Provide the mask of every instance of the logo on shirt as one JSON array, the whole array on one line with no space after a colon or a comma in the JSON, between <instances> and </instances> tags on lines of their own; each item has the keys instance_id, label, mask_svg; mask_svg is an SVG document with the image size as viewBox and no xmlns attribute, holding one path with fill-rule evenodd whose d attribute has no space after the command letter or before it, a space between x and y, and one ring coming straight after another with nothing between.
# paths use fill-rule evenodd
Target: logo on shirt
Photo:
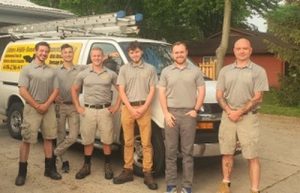
<instances>
[{"instance_id":1,"label":"logo on shirt","mask_svg":"<svg viewBox=\"0 0 300 193\"><path fill-rule=\"evenodd\" d=\"M148 78L146 77L150 78L151 74L151 73L147 71L145 72L141 72L141 77L144 78Z\"/></svg>"},{"instance_id":2,"label":"logo on shirt","mask_svg":"<svg viewBox=\"0 0 300 193\"><path fill-rule=\"evenodd\" d=\"M100 75L100 78L104 80L108 80L110 77L108 73L104 73Z\"/></svg>"}]
</instances>

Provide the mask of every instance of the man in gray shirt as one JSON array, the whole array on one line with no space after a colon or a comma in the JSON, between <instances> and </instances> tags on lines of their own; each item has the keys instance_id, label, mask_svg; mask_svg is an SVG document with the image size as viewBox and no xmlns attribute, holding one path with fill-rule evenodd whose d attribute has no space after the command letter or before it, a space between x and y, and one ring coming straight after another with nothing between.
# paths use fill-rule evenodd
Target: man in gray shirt
<instances>
[{"instance_id":1,"label":"man in gray shirt","mask_svg":"<svg viewBox=\"0 0 300 193\"><path fill-rule=\"evenodd\" d=\"M94 142L97 131L100 135L100 139L103 145L103 149L105 161L104 167L105 175L105 179L113 179L113 173L110 162L111 156L111 148L110 146L113 142L113 114L118 110L121 101L119 96L114 106L111 105L112 99L112 86L116 87L117 75L116 73L103 66L104 55L102 49L97 47L93 47L90 53L92 64L90 64L88 68L79 73L76 77L71 89L72 99L77 111L80 115L80 131L82 139L82 143L84 146L84 163L82 168L76 174L76 179L82 179L89 175L91 171L91 158L94 147ZM83 87L84 97L84 106L80 106L78 94L81 87Z\"/></svg>"},{"instance_id":2,"label":"man in gray shirt","mask_svg":"<svg viewBox=\"0 0 300 193\"><path fill-rule=\"evenodd\" d=\"M222 155L222 165L223 179L219 187L218 193L230 193L230 180L233 164L233 157L236 148L237 138L239 140L242 150L243 157L247 159L249 164L249 172L251 184L251 193L259 193L260 167L258 156L259 125L257 115L257 108L263 97L263 92L269 90L267 76L264 69L250 60L252 49L250 41L244 38L241 38L236 41L233 49L236 60L234 63L223 67L219 74L217 85L217 92L216 96L219 104L222 108L223 112L219 132L219 136L220 150Z\"/></svg>"},{"instance_id":3,"label":"man in gray shirt","mask_svg":"<svg viewBox=\"0 0 300 193\"><path fill-rule=\"evenodd\" d=\"M61 179L61 175L56 170L55 163L55 159L53 159L53 149L52 142L57 136L57 129L54 105L53 103L58 94L58 84L54 70L46 65L45 62L50 51L50 47L48 43L44 42L40 42L35 45L35 59L21 70L18 85L20 94L26 102L23 113L23 122L21 126L22 142L20 148L19 172L14 184L18 186L24 185L27 173L27 164L30 148L30 144L36 143L39 129L41 129L41 132L44 139L45 169L44 176L57 180Z\"/></svg>"},{"instance_id":4,"label":"man in gray shirt","mask_svg":"<svg viewBox=\"0 0 300 193\"><path fill-rule=\"evenodd\" d=\"M182 166L183 164L183 179L181 192L186 193L192 193L193 169L193 147L196 129L196 118L199 110L203 104L205 93L205 84L201 70L197 67L187 61L188 51L185 43L177 42L172 45L172 55L174 62L173 64L163 69L159 83L159 94L161 106L164 114L165 122L165 135L166 157L166 168L165 175L166 173L167 193L177 193L177 155L179 143L179 137L180 139L180 144L183 157Z\"/></svg>"},{"instance_id":5,"label":"man in gray shirt","mask_svg":"<svg viewBox=\"0 0 300 193\"><path fill-rule=\"evenodd\" d=\"M65 158L64 153L72 144L76 142L79 132L79 115L72 101L71 92L71 87L78 73L88 67L87 65L74 65L73 63L74 51L72 46L68 44L63 44L61 47L61 54L63 61L62 66L56 69L56 74L59 84L59 94L55 101L56 103L56 111L57 117L58 131L57 146L54 151L54 154L59 157L62 162L62 169L65 173L69 172L69 161ZM66 121L68 121L69 132L66 137Z\"/></svg>"}]
</instances>

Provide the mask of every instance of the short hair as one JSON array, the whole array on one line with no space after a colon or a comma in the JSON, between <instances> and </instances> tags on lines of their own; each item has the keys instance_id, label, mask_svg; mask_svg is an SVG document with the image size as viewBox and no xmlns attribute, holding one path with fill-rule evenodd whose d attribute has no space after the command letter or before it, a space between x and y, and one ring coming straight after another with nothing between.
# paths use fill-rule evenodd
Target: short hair
<instances>
[{"instance_id":1,"label":"short hair","mask_svg":"<svg viewBox=\"0 0 300 193\"><path fill-rule=\"evenodd\" d=\"M188 49L187 44L186 43L181 41L178 41L172 44L172 51L174 47L179 45L183 45L186 49L187 51Z\"/></svg>"},{"instance_id":2,"label":"short hair","mask_svg":"<svg viewBox=\"0 0 300 193\"><path fill-rule=\"evenodd\" d=\"M250 39L243 37L241 37L239 38L234 41L233 47L234 49L237 42L242 40L248 42L251 48L252 48L252 47Z\"/></svg>"},{"instance_id":3,"label":"short hair","mask_svg":"<svg viewBox=\"0 0 300 193\"><path fill-rule=\"evenodd\" d=\"M143 51L141 44L137 41L134 41L130 43L127 49L127 52L132 51L138 49L139 49Z\"/></svg>"},{"instance_id":4,"label":"short hair","mask_svg":"<svg viewBox=\"0 0 300 193\"><path fill-rule=\"evenodd\" d=\"M44 46L48 47L49 51L50 49L50 45L46 42L45 42L41 41L43 42L38 42L35 46L35 51L37 51L38 50L40 46Z\"/></svg>"},{"instance_id":5,"label":"short hair","mask_svg":"<svg viewBox=\"0 0 300 193\"><path fill-rule=\"evenodd\" d=\"M63 49L70 48L73 50L73 47L69 44L65 43L67 44L63 44L61 47L61 52Z\"/></svg>"},{"instance_id":6,"label":"short hair","mask_svg":"<svg viewBox=\"0 0 300 193\"><path fill-rule=\"evenodd\" d=\"M92 51L100 51L102 54L103 56L104 54L103 50L99 47L92 47L90 53L91 56Z\"/></svg>"}]
</instances>

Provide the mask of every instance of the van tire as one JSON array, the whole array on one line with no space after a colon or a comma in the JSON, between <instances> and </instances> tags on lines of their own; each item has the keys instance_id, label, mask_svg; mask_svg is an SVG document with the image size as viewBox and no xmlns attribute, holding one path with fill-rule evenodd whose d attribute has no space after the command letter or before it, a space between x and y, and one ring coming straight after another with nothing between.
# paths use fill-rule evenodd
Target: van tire
<instances>
[{"instance_id":1,"label":"van tire","mask_svg":"<svg viewBox=\"0 0 300 193\"><path fill-rule=\"evenodd\" d=\"M162 129L157 126L153 121L152 124L152 140L151 138L153 149L153 169L152 167L153 175L157 177L161 175L164 173L165 165L165 150L164 141L162 133ZM142 159L136 159L139 157L143 158L142 157L142 147L140 143L141 142L139 134L137 134L136 136L135 134L134 149L134 161L133 168L134 174L138 176L143 177L144 173L143 175ZM136 152L139 151L141 152Z\"/></svg>"},{"instance_id":2,"label":"van tire","mask_svg":"<svg viewBox=\"0 0 300 193\"><path fill-rule=\"evenodd\" d=\"M24 106L22 103L18 102L11 104L11 105L8 110L8 119L7 121L8 125L8 129L10 136L16 139L20 139L22 138L21 133L21 124L23 120L23 112Z\"/></svg>"}]
</instances>

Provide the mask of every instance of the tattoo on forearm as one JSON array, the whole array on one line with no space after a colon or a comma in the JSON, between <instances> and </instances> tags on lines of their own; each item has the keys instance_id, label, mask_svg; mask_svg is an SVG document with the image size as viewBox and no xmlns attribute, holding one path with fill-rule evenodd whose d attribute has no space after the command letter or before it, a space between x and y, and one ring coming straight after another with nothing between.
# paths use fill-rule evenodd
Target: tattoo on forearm
<instances>
[{"instance_id":1,"label":"tattoo on forearm","mask_svg":"<svg viewBox=\"0 0 300 193\"><path fill-rule=\"evenodd\" d=\"M243 113L246 113L250 111L259 104L261 100L260 99L260 98L256 99L252 99L247 102L241 109Z\"/></svg>"},{"instance_id":2,"label":"tattoo on forearm","mask_svg":"<svg viewBox=\"0 0 300 193\"><path fill-rule=\"evenodd\" d=\"M228 106L228 105L224 98L222 97L218 98L217 99L217 100L221 108L225 111Z\"/></svg>"}]
</instances>

